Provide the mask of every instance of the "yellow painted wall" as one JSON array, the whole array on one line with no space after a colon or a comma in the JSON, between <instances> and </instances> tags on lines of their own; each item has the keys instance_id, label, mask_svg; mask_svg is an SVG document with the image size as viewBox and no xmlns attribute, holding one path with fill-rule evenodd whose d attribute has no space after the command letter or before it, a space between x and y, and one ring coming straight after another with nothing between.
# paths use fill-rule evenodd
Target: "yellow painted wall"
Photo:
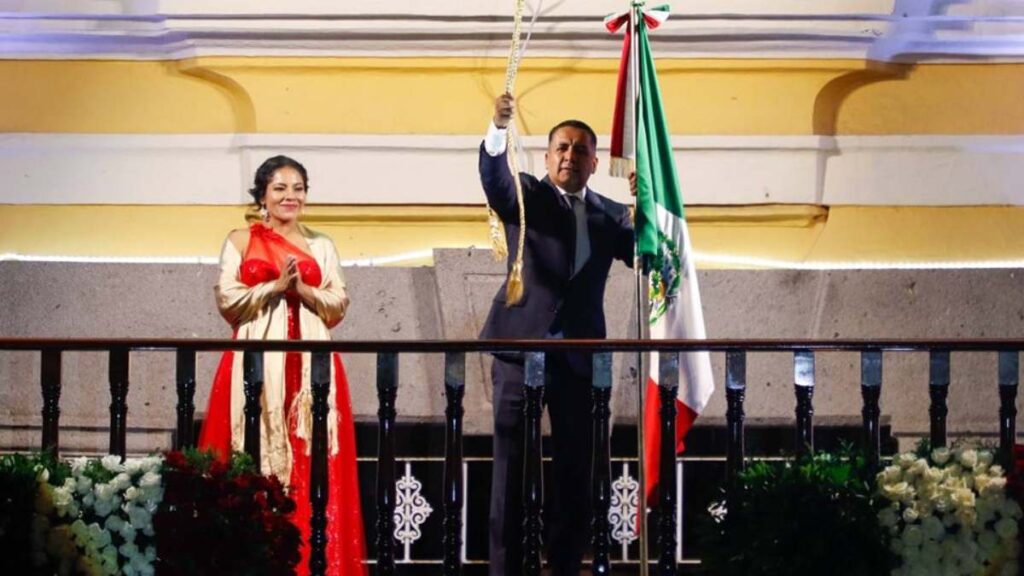
<instances>
[{"instance_id":1,"label":"yellow painted wall","mask_svg":"<svg viewBox=\"0 0 1024 576\"><path fill-rule=\"evenodd\" d=\"M374 134L476 134L503 83L505 60L476 58L203 58L170 62L87 61L0 61L0 75L8 80L0 94L0 132L115 133L207 133L240 132ZM858 134L1024 134L1024 64L928 64L915 66L875 65L853 60L665 60L658 64L670 124L675 134L755 135ZM527 134L542 134L561 118L580 117L603 133L609 132L617 61L532 58L523 65L516 89Z\"/></svg>"},{"instance_id":2,"label":"yellow painted wall","mask_svg":"<svg viewBox=\"0 0 1024 576\"><path fill-rule=\"evenodd\" d=\"M930 263L1024 261L1024 208L1012 207L834 207L830 209L803 206L712 207L688 207L693 242L701 268L739 268L784 265L831 265L892 263L925 264ZM216 257L228 230L246 226L246 209L241 207L76 206L0 205L0 253L55 256L144 257ZM307 210L306 224L333 237L343 260L389 257L438 248L489 247L484 208L443 206L383 207L318 206ZM430 265L430 257L415 257L394 265ZM746 264L720 261L729 258L745 260Z\"/></svg>"},{"instance_id":3,"label":"yellow painted wall","mask_svg":"<svg viewBox=\"0 0 1024 576\"><path fill-rule=\"evenodd\" d=\"M232 132L236 129L231 95L218 85L181 73L175 62L83 61L29 61L9 60L0 62L0 77L4 78L4 89L0 91L0 132L115 133L191 133Z\"/></svg>"},{"instance_id":4,"label":"yellow painted wall","mask_svg":"<svg viewBox=\"0 0 1024 576\"><path fill-rule=\"evenodd\" d=\"M477 134L503 82L505 61L492 58L236 58L159 61L0 61L0 75L8 80L0 94L0 133L182 133ZM750 135L1024 134L1024 64L968 64L882 65L852 60L663 60L658 63L670 123L675 134ZM1024 217L1020 208L789 207L785 208L693 207L689 211L696 250L707 255L799 263L984 261L1024 259ZM154 206L0 206L0 253L95 256L215 256L226 231L243 224L245 207ZM315 207L309 216L313 225L334 237L345 259L382 257L440 247L488 246L482 207ZM572 116L587 120L602 134L609 129L617 60L531 58L523 65L516 88L526 134L543 134L556 121ZM179 234L184 222L191 234Z\"/></svg>"},{"instance_id":5,"label":"yellow painted wall","mask_svg":"<svg viewBox=\"0 0 1024 576\"><path fill-rule=\"evenodd\" d=\"M940 65L924 65L903 69L896 67L881 75L880 81L867 83L849 92L835 108L838 112L836 133L844 134L884 135L891 134L1024 134L1024 66L1016 64L944 64Z\"/></svg>"}]
</instances>

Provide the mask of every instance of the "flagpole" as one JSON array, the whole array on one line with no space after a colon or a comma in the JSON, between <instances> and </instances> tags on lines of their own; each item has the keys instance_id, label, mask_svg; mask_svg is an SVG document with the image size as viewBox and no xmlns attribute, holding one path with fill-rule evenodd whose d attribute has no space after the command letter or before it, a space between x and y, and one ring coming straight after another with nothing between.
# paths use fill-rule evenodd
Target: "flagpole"
<instances>
[{"instance_id":1,"label":"flagpole","mask_svg":"<svg viewBox=\"0 0 1024 576\"><path fill-rule=\"evenodd\" d=\"M637 377L638 381L637 404L638 470L639 483L637 512L638 516L638 537L640 548L640 576L648 576L649 556L647 541L647 514L645 436L644 428L645 400L645 392L647 380L643 352L638 351L636 355ZM644 340L644 308L643 295L644 285L643 274L640 257L636 255L634 259L636 304L636 318L637 340Z\"/></svg>"},{"instance_id":2,"label":"flagpole","mask_svg":"<svg viewBox=\"0 0 1024 576\"><path fill-rule=\"evenodd\" d=\"M644 353L639 350L636 354L637 380L637 417L638 473L639 483L637 512L638 516L638 538L640 549L640 576L648 576L649 570L648 532L647 527L646 462L644 422L647 375L644 366ZM639 237L635 238L634 252L635 301L637 340L645 339L644 324L644 287L642 263L639 253ZM637 126L636 117L637 102L639 101L638 65L636 56L637 24L637 8L631 0L630 5L630 21L629 32L632 36L629 59L631 86L635 100L631 103L634 117L632 128L635 132ZM634 195L634 216L638 213L638 197Z\"/></svg>"}]
</instances>

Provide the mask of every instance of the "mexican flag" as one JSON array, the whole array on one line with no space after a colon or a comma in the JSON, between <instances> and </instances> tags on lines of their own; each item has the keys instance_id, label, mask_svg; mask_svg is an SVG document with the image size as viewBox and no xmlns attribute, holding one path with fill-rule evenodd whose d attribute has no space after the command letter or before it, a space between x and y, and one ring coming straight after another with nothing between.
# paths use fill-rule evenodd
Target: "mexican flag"
<instances>
[{"instance_id":1,"label":"mexican flag","mask_svg":"<svg viewBox=\"0 0 1024 576\"><path fill-rule=\"evenodd\" d=\"M673 157L670 133L665 116L647 32L664 22L668 16L668 5L642 9L642 3L634 3L633 11L606 18L606 27L613 33L625 25L627 29L621 61L612 136L612 176L627 176L635 170L637 177L637 211L635 221L638 253L649 280L650 314L650 339L704 339L706 335L697 279L679 183ZM714 388L709 352L681 354L675 443L677 453L684 450L684 439L696 418L706 407ZM658 482L660 440L658 374L658 356L656 352L650 355L650 374L646 387L644 413L646 492L650 497Z\"/></svg>"}]
</instances>

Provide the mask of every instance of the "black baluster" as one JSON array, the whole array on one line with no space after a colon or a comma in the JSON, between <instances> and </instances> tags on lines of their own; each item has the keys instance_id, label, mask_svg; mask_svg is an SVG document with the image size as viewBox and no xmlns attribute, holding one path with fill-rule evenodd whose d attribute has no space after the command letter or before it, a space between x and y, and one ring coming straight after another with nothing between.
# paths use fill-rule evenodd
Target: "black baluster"
<instances>
[{"instance_id":1,"label":"black baluster","mask_svg":"<svg viewBox=\"0 0 1024 576\"><path fill-rule=\"evenodd\" d=\"M445 454L444 485L443 562L443 576L457 576L462 573L461 552L461 542L463 495L463 400L465 389L465 354L461 352L446 352L445 357L445 368L446 422L445 437L446 443Z\"/></svg>"},{"instance_id":2,"label":"black baluster","mask_svg":"<svg viewBox=\"0 0 1024 576\"><path fill-rule=\"evenodd\" d=\"M882 383L882 352L877 350L861 351L861 388L863 403L862 413L864 441L867 467L872 470L877 469L880 455L880 407L879 402Z\"/></svg>"},{"instance_id":3,"label":"black baluster","mask_svg":"<svg viewBox=\"0 0 1024 576\"><path fill-rule=\"evenodd\" d=\"M328 539L326 528L327 522L326 512L329 496L328 453L329 448L328 435L329 394L331 379L331 354L326 352L316 352L311 355L312 428L310 474L310 495L311 513L310 554L309 567L311 576L324 576L327 566L326 551Z\"/></svg>"},{"instance_id":4,"label":"black baluster","mask_svg":"<svg viewBox=\"0 0 1024 576\"><path fill-rule=\"evenodd\" d=\"M611 575L610 549L611 545L611 529L609 519L611 499L610 440L609 424L610 418L610 402L612 383L612 354L607 352L593 354L593 449L592 468L593 558L591 574L596 575Z\"/></svg>"},{"instance_id":5,"label":"black baluster","mask_svg":"<svg viewBox=\"0 0 1024 576\"><path fill-rule=\"evenodd\" d=\"M541 518L543 493L541 446L541 421L545 376L545 357L543 352L527 352L525 362L525 422L523 503L524 507L524 541L523 574L527 576L539 576L541 568L541 543L542 522Z\"/></svg>"},{"instance_id":6,"label":"black baluster","mask_svg":"<svg viewBox=\"0 0 1024 576\"><path fill-rule=\"evenodd\" d=\"M814 450L813 419L813 397L815 382L815 363L813 351L796 351L794 355L794 386L796 398L796 453L798 457L806 455Z\"/></svg>"},{"instance_id":7,"label":"black baluster","mask_svg":"<svg viewBox=\"0 0 1024 576\"><path fill-rule=\"evenodd\" d=\"M679 382L679 352L661 352L659 356L659 386L661 431L660 446L660 461L658 482L659 488L658 522L659 572L660 576L674 576L677 572L676 549L676 486L677 482L676 463L676 445L675 438L677 409L676 404Z\"/></svg>"},{"instance_id":8,"label":"black baluster","mask_svg":"<svg viewBox=\"0 0 1024 576\"><path fill-rule=\"evenodd\" d=\"M44 349L41 353L41 386L43 401L42 418L43 422L42 433L42 451L51 451L55 457L59 455L59 421L60 413L59 402L60 398L62 373L61 368L61 351L56 349Z\"/></svg>"},{"instance_id":9,"label":"black baluster","mask_svg":"<svg viewBox=\"0 0 1024 576\"><path fill-rule=\"evenodd\" d=\"M950 382L950 354L948 350L931 350L930 355L929 389L930 397L930 434L931 446L934 448L946 446L947 440L946 428L948 411L947 402L948 391Z\"/></svg>"},{"instance_id":10,"label":"black baluster","mask_svg":"<svg viewBox=\"0 0 1024 576\"><path fill-rule=\"evenodd\" d=\"M1004 351L999 353L998 378L1000 402L1000 460L1007 472L1014 471L1014 446L1016 439L1016 420L1017 412L1016 403L1019 381L1019 351Z\"/></svg>"},{"instance_id":11,"label":"black baluster","mask_svg":"<svg viewBox=\"0 0 1024 576\"><path fill-rule=\"evenodd\" d=\"M396 353L381 352L377 357L377 390L379 406L378 413L378 433L377 496L377 572L378 576L392 576L395 572L394 534L394 519L396 491L395 466L395 450L393 433L396 417L396 402L398 382L398 357Z\"/></svg>"},{"instance_id":12,"label":"black baluster","mask_svg":"<svg viewBox=\"0 0 1024 576\"><path fill-rule=\"evenodd\" d=\"M746 352L741 350L731 350L726 353L726 383L727 409L726 414L728 431L727 436L727 460L726 464L727 478L731 481L744 469L745 447L744 422L745 415L744 408L746 381Z\"/></svg>"},{"instance_id":13,"label":"black baluster","mask_svg":"<svg viewBox=\"0 0 1024 576\"><path fill-rule=\"evenodd\" d=\"M129 385L129 350L125 348L112 348L109 353L109 382L111 398L110 410L110 435L109 448L110 454L120 456L123 460L126 455L126 422L128 409L127 404L127 396Z\"/></svg>"},{"instance_id":14,"label":"black baluster","mask_svg":"<svg viewBox=\"0 0 1024 576\"><path fill-rule=\"evenodd\" d=\"M262 351L247 351L243 352L243 388L245 399L243 411L245 420L244 433L244 450L252 459L258 469L262 469L260 424L262 405L261 401L264 382L264 357Z\"/></svg>"},{"instance_id":15,"label":"black baluster","mask_svg":"<svg viewBox=\"0 0 1024 576\"><path fill-rule=\"evenodd\" d=\"M176 449L180 450L186 448L193 447L195 443L193 433L195 407L194 402L194 397L196 386L195 372L196 358L194 350L186 349L178 349L176 356L177 421Z\"/></svg>"}]
</instances>

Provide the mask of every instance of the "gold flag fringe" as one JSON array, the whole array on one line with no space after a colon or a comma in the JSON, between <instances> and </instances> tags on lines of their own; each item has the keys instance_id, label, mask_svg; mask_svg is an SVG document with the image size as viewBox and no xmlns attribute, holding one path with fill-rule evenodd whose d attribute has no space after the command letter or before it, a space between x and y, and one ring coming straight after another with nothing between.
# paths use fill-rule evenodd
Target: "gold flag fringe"
<instances>
[{"instance_id":1,"label":"gold flag fringe","mask_svg":"<svg viewBox=\"0 0 1024 576\"><path fill-rule=\"evenodd\" d=\"M609 172L612 177L628 178L635 170L635 161L633 158L611 157Z\"/></svg>"}]
</instances>

